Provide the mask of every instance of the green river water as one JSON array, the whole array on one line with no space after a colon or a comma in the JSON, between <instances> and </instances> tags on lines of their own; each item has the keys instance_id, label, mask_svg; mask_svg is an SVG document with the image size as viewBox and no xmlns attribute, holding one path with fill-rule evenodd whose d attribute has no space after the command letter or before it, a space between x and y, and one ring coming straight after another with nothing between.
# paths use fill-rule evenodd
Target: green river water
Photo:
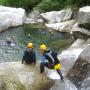
<instances>
[{"instance_id":1,"label":"green river water","mask_svg":"<svg viewBox=\"0 0 90 90\"><path fill-rule=\"evenodd\" d=\"M70 46L72 44L72 40L70 39L70 35L67 33L63 33L57 32L53 30L51 30L47 28L43 25L23 25L25 26L21 26L13 28L9 28L9 29L4 31L0 33L0 62L15 61L21 61L22 59L23 53L26 48L26 46L28 42L32 42L34 44L34 48L36 51L38 61L40 58L39 45L43 43L45 43L49 49L50 48L51 48L55 50L59 53L63 50ZM12 38L14 35L14 44L16 45L8 46L6 43L6 38L8 37Z\"/></svg>"}]
</instances>

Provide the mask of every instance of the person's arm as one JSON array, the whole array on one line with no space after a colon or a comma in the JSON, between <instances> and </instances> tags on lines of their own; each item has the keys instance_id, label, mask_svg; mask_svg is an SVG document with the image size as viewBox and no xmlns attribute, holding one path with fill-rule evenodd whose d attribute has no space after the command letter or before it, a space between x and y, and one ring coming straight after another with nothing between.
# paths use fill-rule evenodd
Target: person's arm
<instances>
[{"instance_id":1,"label":"person's arm","mask_svg":"<svg viewBox=\"0 0 90 90\"><path fill-rule=\"evenodd\" d=\"M45 57L46 56L42 55L41 62L43 65L45 62Z\"/></svg>"}]
</instances>

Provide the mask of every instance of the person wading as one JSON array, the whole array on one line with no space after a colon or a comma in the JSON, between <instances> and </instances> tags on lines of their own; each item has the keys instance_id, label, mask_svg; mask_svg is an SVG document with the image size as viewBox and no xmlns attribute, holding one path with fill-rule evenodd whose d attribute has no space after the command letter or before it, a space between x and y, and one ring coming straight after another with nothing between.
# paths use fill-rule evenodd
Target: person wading
<instances>
[{"instance_id":1,"label":"person wading","mask_svg":"<svg viewBox=\"0 0 90 90\"><path fill-rule=\"evenodd\" d=\"M60 62L57 57L57 53L55 51L48 49L47 48L45 44L41 44L40 47L40 49L42 53L42 57L40 65L40 73L43 73L44 71L44 66L45 66L51 69L55 69L60 76L62 81L64 81L64 79L62 75L61 69L61 65Z\"/></svg>"},{"instance_id":2,"label":"person wading","mask_svg":"<svg viewBox=\"0 0 90 90\"><path fill-rule=\"evenodd\" d=\"M36 64L36 54L34 50L33 49L33 44L32 43L28 43L27 48L24 52L24 54L22 60L22 65L24 61L26 64Z\"/></svg>"}]
</instances>

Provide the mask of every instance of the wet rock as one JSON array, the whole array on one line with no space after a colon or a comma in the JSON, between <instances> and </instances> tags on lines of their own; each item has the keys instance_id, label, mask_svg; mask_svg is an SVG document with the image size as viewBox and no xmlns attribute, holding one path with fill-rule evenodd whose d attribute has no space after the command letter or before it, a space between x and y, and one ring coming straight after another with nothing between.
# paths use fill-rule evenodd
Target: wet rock
<instances>
[{"instance_id":1,"label":"wet rock","mask_svg":"<svg viewBox=\"0 0 90 90\"><path fill-rule=\"evenodd\" d=\"M87 45L84 50L81 53L79 56L73 67L72 67L71 70L68 72L67 77L68 77L68 79L70 79L78 88L81 88L84 87L84 85L83 85L85 82L84 80L88 78L90 78L90 45ZM87 84L85 86L88 85L90 82L86 82ZM90 86L87 87L90 88ZM81 89L81 90L84 90L84 89ZM84 82L83 82L84 81ZM81 87L80 86L81 86ZM88 89L87 89L88 90Z\"/></svg>"},{"instance_id":2,"label":"wet rock","mask_svg":"<svg viewBox=\"0 0 90 90\"><path fill-rule=\"evenodd\" d=\"M72 13L71 9L67 9L65 10L57 11L53 11L40 14L44 19L47 19L45 20L49 23L57 23L62 22L68 20L70 20L72 17Z\"/></svg>"},{"instance_id":3,"label":"wet rock","mask_svg":"<svg viewBox=\"0 0 90 90\"><path fill-rule=\"evenodd\" d=\"M47 77L45 73L44 74L40 74L39 70L39 66L37 64L36 66L32 65L25 65L20 63L22 62L7 62L3 63L0 63L0 90L48 90L54 83L54 81Z\"/></svg>"}]
</instances>

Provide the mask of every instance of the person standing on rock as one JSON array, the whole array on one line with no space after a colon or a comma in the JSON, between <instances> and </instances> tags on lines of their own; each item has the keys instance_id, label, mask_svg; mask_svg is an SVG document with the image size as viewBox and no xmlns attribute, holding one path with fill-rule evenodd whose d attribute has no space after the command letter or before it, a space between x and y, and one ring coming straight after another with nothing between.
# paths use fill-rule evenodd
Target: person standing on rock
<instances>
[{"instance_id":1,"label":"person standing on rock","mask_svg":"<svg viewBox=\"0 0 90 90\"><path fill-rule=\"evenodd\" d=\"M55 69L60 76L62 81L65 81L62 79L64 79L62 75L61 69L61 65L60 62L57 57L57 53L55 51L48 49L47 48L45 44L41 44L43 45L40 45L40 49L42 54L42 57L40 65L40 73L43 73L44 71L44 66L45 66L51 69ZM47 60L47 61L46 62L46 60Z\"/></svg>"},{"instance_id":2,"label":"person standing on rock","mask_svg":"<svg viewBox=\"0 0 90 90\"><path fill-rule=\"evenodd\" d=\"M32 43L28 43L27 46L27 48L24 52L24 54L22 60L22 65L24 61L26 64L34 64L35 66L36 62L36 54L34 50L33 49L33 44Z\"/></svg>"}]
</instances>

